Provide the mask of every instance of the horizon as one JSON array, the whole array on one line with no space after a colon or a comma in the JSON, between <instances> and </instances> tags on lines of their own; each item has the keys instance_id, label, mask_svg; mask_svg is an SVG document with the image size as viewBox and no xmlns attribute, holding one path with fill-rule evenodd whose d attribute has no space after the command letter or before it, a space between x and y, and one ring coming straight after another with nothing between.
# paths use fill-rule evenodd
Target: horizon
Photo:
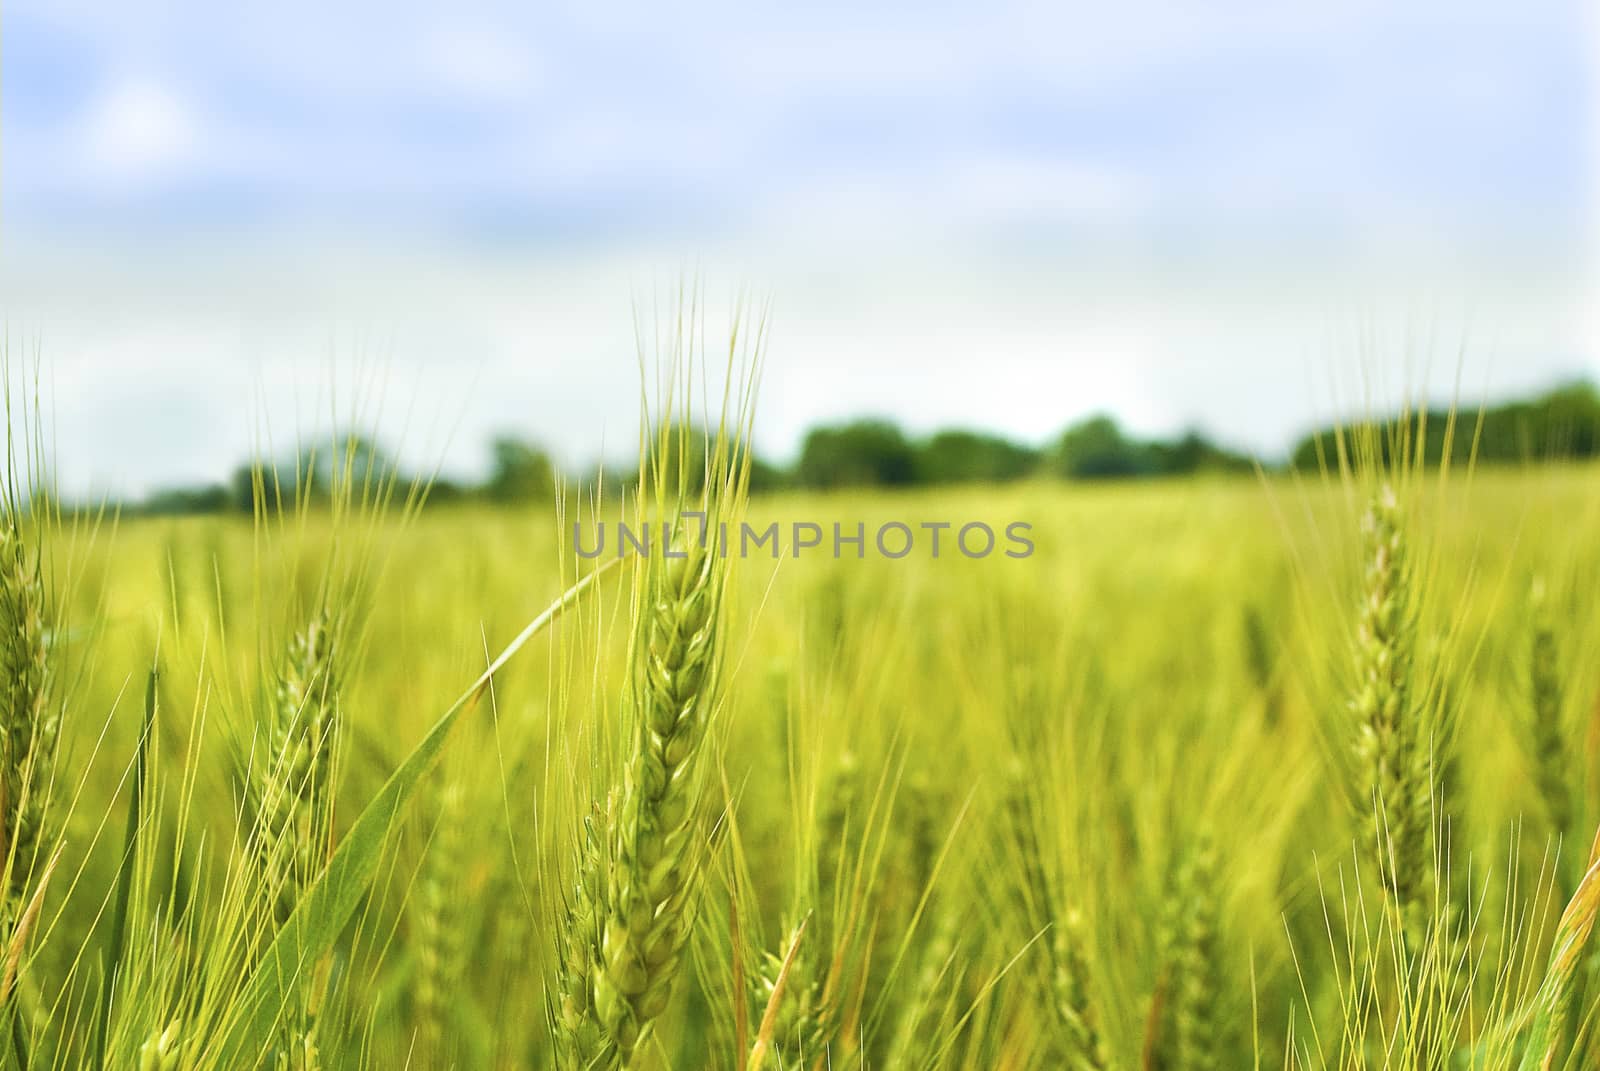
<instances>
[{"instance_id":1,"label":"horizon","mask_svg":"<svg viewBox=\"0 0 1600 1071\"><path fill-rule=\"evenodd\" d=\"M992 438L1037 453L1043 465L1065 432L1099 418L1110 418L1135 446L1172 445L1191 435L1198 435L1206 444L1272 471L1291 469L1295 450L1318 435L1338 429L1347 430L1369 422L1384 423L1443 413L1468 417L1505 407L1538 402L1555 392L1577 387L1600 392L1600 382L1588 374L1560 379L1534 391L1469 403L1465 400L1413 399L1398 407L1347 412L1324 423L1306 427L1279 451L1267 454L1240 447L1204 428L1184 427L1167 434L1146 435L1134 432L1109 412L1090 413L1066 425L1055 434L1038 441L1018 439L993 429L963 425L947 425L917 430L878 414L861 413L815 425L807 431L834 429L865 422L884 422L901 432L910 446L924 445L942 433L963 433ZM150 505L162 495L203 492L229 487L242 468L262 462L281 474L287 462L305 463L308 450L321 450L326 443L365 439L403 475L426 473L429 485L448 484L465 490L482 489L492 470L488 462L472 470L447 470L426 459L419 465L407 465L402 448L355 425L334 424L302 433L291 442L276 444L273 449L239 457L217 478L191 483L159 483L132 495L100 487L63 495L77 507L96 501L136 507ZM487 456L494 441L505 438L547 452L559 480L581 483L601 472L614 473L628 470L636 454L565 461L550 452L536 436L520 436L515 429L504 429L483 440L481 452ZM754 454L755 460L793 478L802 456L803 440L788 455ZM1174 473L1153 473L1112 479L1146 478ZM1039 471L1033 475L1057 480L1061 475ZM47 474L55 471L47 459L41 470ZM914 485L931 485L916 479Z\"/></svg>"}]
</instances>

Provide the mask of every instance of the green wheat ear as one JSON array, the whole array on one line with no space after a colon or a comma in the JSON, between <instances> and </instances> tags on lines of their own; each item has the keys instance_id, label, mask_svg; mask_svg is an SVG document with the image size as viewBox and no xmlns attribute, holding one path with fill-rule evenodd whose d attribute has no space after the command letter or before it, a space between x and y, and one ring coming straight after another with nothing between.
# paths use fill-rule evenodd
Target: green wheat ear
<instances>
[{"instance_id":1,"label":"green wheat ear","mask_svg":"<svg viewBox=\"0 0 1600 1071\"><path fill-rule=\"evenodd\" d=\"M302 893L324 863L330 849L332 808L331 789L340 722L335 636L331 616L322 611L292 637L269 701L263 746L258 749L245 782L256 857L264 892L280 925L293 910Z\"/></svg>"},{"instance_id":2,"label":"green wheat ear","mask_svg":"<svg viewBox=\"0 0 1600 1071\"><path fill-rule=\"evenodd\" d=\"M1582 970L1591 936L1600 913L1600 833L1589 854L1588 869L1559 919L1545 976L1532 998L1527 1013L1531 1020L1517 1071L1553 1071L1566 1042L1567 1030L1582 983Z\"/></svg>"},{"instance_id":3,"label":"green wheat ear","mask_svg":"<svg viewBox=\"0 0 1600 1071\"><path fill-rule=\"evenodd\" d=\"M1043 968L1032 982L1052 1014L1046 1045L1052 1065L1078 1071L1100 1071L1109 1065L1096 1023L1096 1010L1091 996L1082 913L1077 907L1064 906L1050 874L1039 834L1040 815L1032 799L1034 783L1021 756L1013 754L1006 766L1001 814L1008 849L1016 868L1012 892L1013 903L1029 937L1041 934Z\"/></svg>"},{"instance_id":4,"label":"green wheat ear","mask_svg":"<svg viewBox=\"0 0 1600 1071\"><path fill-rule=\"evenodd\" d=\"M684 509L683 431L665 431L658 443L661 455L679 457L677 479L669 478L665 461L640 466L651 487L641 494L640 511L661 507L682 510L669 524L671 540L639 565L630 649L631 673L623 707L626 754L620 783L608 797L605 811L587 823L560 944L560 976L552 1013L562 1064L575 1067L626 1067L670 1001L691 932L709 843L706 819L709 733L721 699L723 613L730 559L718 551L718 532L742 516L748 465L740 440L719 432L701 475L698 514Z\"/></svg>"},{"instance_id":5,"label":"green wheat ear","mask_svg":"<svg viewBox=\"0 0 1600 1071\"><path fill-rule=\"evenodd\" d=\"M418 880L419 917L417 941L417 981L415 987L415 1007L421 1053L441 1062L449 1061L452 1038L446 1030L452 987L459 983L462 973L462 929L461 876L466 861L464 792L462 785L452 780L439 790L439 819Z\"/></svg>"},{"instance_id":6,"label":"green wheat ear","mask_svg":"<svg viewBox=\"0 0 1600 1071\"><path fill-rule=\"evenodd\" d=\"M937 910L908 989L883 1066L889 1071L904 1071L933 1065L944 1024L938 1020L942 1002L947 998L947 993L959 985L963 917L953 909Z\"/></svg>"},{"instance_id":7,"label":"green wheat ear","mask_svg":"<svg viewBox=\"0 0 1600 1071\"><path fill-rule=\"evenodd\" d=\"M616 1051L603 1032L595 1001L596 988L603 971L601 953L605 939L609 832L617 803L614 790L603 808L598 804L583 820L577 876L565 909L565 924L557 936L559 990L551 1016L553 1032L563 1067L580 1069L615 1067Z\"/></svg>"},{"instance_id":8,"label":"green wheat ear","mask_svg":"<svg viewBox=\"0 0 1600 1071\"><path fill-rule=\"evenodd\" d=\"M783 995L775 1013L772 1046L781 1066L790 1067L827 1059L840 1030L841 1009L835 968L849 942L854 879L852 824L859 824L863 775L859 758L847 749L826 772L818 789L812 848L808 853L816 886L801 893L799 903L791 907L782 942L776 950L764 950L756 978L755 1004L759 1009L768 1007L781 975L785 978ZM795 937L803 928L808 931L805 941L795 945ZM815 907L805 910L808 896Z\"/></svg>"},{"instance_id":9,"label":"green wheat ear","mask_svg":"<svg viewBox=\"0 0 1600 1071\"><path fill-rule=\"evenodd\" d=\"M1561 721L1562 684L1559 676L1555 629L1543 580L1535 579L1530 590L1529 615L1531 629L1529 653L1529 679L1530 707L1529 740L1533 753L1538 787L1552 831L1559 835L1568 832L1572 818L1572 805L1568 777L1568 749Z\"/></svg>"},{"instance_id":10,"label":"green wheat ear","mask_svg":"<svg viewBox=\"0 0 1600 1071\"><path fill-rule=\"evenodd\" d=\"M0 626L5 630L0 642L0 685L5 723L0 729L0 858L6 870L3 917L6 934L15 925L27 897L42 845L50 840L50 793L60 733L59 714L50 708L45 594L39 556L29 546L14 515L9 513L0 519Z\"/></svg>"},{"instance_id":11,"label":"green wheat ear","mask_svg":"<svg viewBox=\"0 0 1600 1071\"><path fill-rule=\"evenodd\" d=\"M1357 688L1350 707L1356 726L1356 755L1363 780L1363 828L1367 830L1368 857L1377 868L1401 918L1408 939L1420 942L1422 881L1432 868L1427 842L1430 803L1424 737L1419 727L1420 711L1412 693L1416 625L1412 576L1402 515L1393 488L1386 484L1378 491L1363 519L1366 553L1365 584L1357 631Z\"/></svg>"},{"instance_id":12,"label":"green wheat ear","mask_svg":"<svg viewBox=\"0 0 1600 1071\"><path fill-rule=\"evenodd\" d=\"M755 981L754 1005L759 1010L771 1010L771 1046L780 1067L801 1067L804 1061L813 1061L824 1057L828 1050L827 1024L819 1004L822 992L814 962L828 954L826 948L810 952L808 961L803 963L800 957L807 955L803 942L796 943L806 920L785 930L779 951L763 950ZM781 978L783 993L777 994Z\"/></svg>"},{"instance_id":13,"label":"green wheat ear","mask_svg":"<svg viewBox=\"0 0 1600 1071\"><path fill-rule=\"evenodd\" d=\"M139 1071L178 1071L183 1057L181 1038L181 1022L174 1021L142 1043L139 1049Z\"/></svg>"},{"instance_id":14,"label":"green wheat ear","mask_svg":"<svg viewBox=\"0 0 1600 1071\"><path fill-rule=\"evenodd\" d=\"M287 921L332 854L334 773L341 730L338 665L339 648L333 617L320 610L290 641L268 699L263 738L255 748L244 779L246 813L252 823L247 841L262 904L270 919L269 935ZM293 1006L282 1009L281 1034L273 1059L279 1071L314 1071L322 1065L318 1044L317 1022L328 963L325 959L309 966L294 995Z\"/></svg>"},{"instance_id":15,"label":"green wheat ear","mask_svg":"<svg viewBox=\"0 0 1600 1071\"><path fill-rule=\"evenodd\" d=\"M681 557L651 569L635 683L636 736L623 783L620 812L614 831L608 890L608 916L602 937L601 969L595 980L595 1006L601 1022L625 1065L651 1023L667 1006L692 924L700 867L703 797L703 743L716 696L719 620L725 563L696 538L683 541Z\"/></svg>"},{"instance_id":16,"label":"green wheat ear","mask_svg":"<svg viewBox=\"0 0 1600 1071\"><path fill-rule=\"evenodd\" d=\"M1166 955L1167 990L1171 1008L1172 1042L1175 1066L1196 1071L1211 1071L1218 1066L1218 931L1219 917L1215 847L1209 831L1203 831L1179 870L1173 894Z\"/></svg>"},{"instance_id":17,"label":"green wheat ear","mask_svg":"<svg viewBox=\"0 0 1600 1071\"><path fill-rule=\"evenodd\" d=\"M603 812L586 821L577 885L569 902L561 953L561 991L553 1019L567 1065L577 1067L625 1067L653 1022L667 1007L692 925L702 863L703 742L717 697L719 616L725 563L698 541L684 541L678 558L648 564L641 618L637 624L635 674L629 705L635 734L622 785Z\"/></svg>"}]
</instances>

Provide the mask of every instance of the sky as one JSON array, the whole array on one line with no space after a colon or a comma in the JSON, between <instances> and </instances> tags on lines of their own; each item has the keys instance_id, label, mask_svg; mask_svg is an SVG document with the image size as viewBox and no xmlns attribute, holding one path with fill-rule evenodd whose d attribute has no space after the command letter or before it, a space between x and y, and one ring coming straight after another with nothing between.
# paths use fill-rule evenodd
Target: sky
<instances>
[{"instance_id":1,"label":"sky","mask_svg":"<svg viewBox=\"0 0 1600 1071\"><path fill-rule=\"evenodd\" d=\"M1084 415L1107 410L1141 434L1198 428L1270 456L1315 422L1411 394L1501 397L1600 370L1593 292L1596 29L1584 3L1255 3L726 5L671 12L657 5L464 4L10 0L0 36L0 310L11 358L39 362L62 485L124 493L221 478L260 442L284 443L337 414L360 412L411 462L473 475L494 432L540 439L571 466L632 451L639 393L636 326L684 277L700 281L713 335L743 292L771 311L757 446L779 459L792 457L808 425L864 414L891 416L915 432L958 423L1041 443Z\"/></svg>"}]
</instances>

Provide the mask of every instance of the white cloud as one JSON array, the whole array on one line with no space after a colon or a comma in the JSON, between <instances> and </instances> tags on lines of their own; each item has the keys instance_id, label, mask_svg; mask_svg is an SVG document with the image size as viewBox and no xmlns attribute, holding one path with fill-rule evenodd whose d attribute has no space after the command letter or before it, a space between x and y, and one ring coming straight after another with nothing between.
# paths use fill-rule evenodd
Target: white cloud
<instances>
[{"instance_id":1,"label":"white cloud","mask_svg":"<svg viewBox=\"0 0 1600 1071\"><path fill-rule=\"evenodd\" d=\"M113 183L142 185L163 181L191 167L203 149L202 124L189 103L174 87L146 74L116 78L91 102L76 125L73 140L80 165L86 173Z\"/></svg>"}]
</instances>

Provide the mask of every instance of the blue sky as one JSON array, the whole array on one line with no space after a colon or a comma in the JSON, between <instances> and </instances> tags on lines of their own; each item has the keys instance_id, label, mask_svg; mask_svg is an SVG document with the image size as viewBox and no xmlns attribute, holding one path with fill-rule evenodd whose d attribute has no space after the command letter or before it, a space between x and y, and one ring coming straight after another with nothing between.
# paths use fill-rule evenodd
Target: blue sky
<instances>
[{"instance_id":1,"label":"blue sky","mask_svg":"<svg viewBox=\"0 0 1600 1071\"><path fill-rule=\"evenodd\" d=\"M533 11L525 4L23 2L9 4L1 48L0 311L15 342L46 359L60 441L81 444L58 464L68 483L133 489L219 475L249 443L256 416L294 426L353 353L382 360L387 393L407 398L406 450L470 471L489 430L518 429L577 461L628 438L635 394L629 298L692 265L717 293L747 282L775 299L774 341L760 435L767 450L785 455L806 423L861 411L888 413L916 427L963 421L1037 439L1100 407L1150 432L1199 423L1258 449L1277 450L1306 422L1359 401L1363 382L1390 390L1453 378L1463 340L1468 381L1493 394L1600 368L1590 304L1594 30L1581 3L966 5L732 5L683 14L644 4ZM1388 340L1378 353L1356 353L1362 331ZM1430 326L1437 352L1417 352Z\"/></svg>"}]
</instances>

